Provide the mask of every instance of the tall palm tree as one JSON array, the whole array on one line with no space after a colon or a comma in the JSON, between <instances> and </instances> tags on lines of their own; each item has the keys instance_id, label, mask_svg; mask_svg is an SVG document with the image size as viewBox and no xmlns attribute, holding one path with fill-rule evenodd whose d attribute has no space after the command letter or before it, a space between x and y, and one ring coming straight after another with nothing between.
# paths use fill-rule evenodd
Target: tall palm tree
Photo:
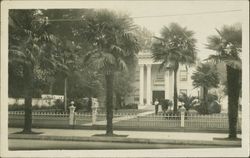
<instances>
[{"instance_id":1,"label":"tall palm tree","mask_svg":"<svg viewBox=\"0 0 250 158\"><path fill-rule=\"evenodd\" d=\"M171 23L168 28L165 25L161 31L161 37L155 37L156 39L152 45L152 49L153 57L155 61L159 61L161 62L160 69L169 69L169 70L174 72L174 111L176 114L177 110L177 99L178 95L177 90L177 74L180 64L189 65L195 64L196 58L196 40L193 36L195 32L188 30L186 29L188 28L179 26L177 23Z\"/></svg>"},{"instance_id":2,"label":"tall palm tree","mask_svg":"<svg viewBox=\"0 0 250 158\"><path fill-rule=\"evenodd\" d=\"M211 88L217 88L219 83L219 78L218 73L215 66L209 63L203 63L199 65L198 65L196 69L196 70L191 77L193 81L193 85L195 88L202 87L203 91L203 99L202 104L204 111L204 113L208 113L208 108L207 110L208 104L207 96L208 94L208 90Z\"/></svg>"},{"instance_id":3,"label":"tall palm tree","mask_svg":"<svg viewBox=\"0 0 250 158\"><path fill-rule=\"evenodd\" d=\"M9 15L9 64L16 64L22 67L23 73L24 83L25 111L25 118L23 132L26 133L31 133L32 125L32 103L33 89L34 91L33 85L35 74L35 70L34 72L35 67L46 67L53 64L51 61L53 58L51 53L44 51L44 47L45 48L51 45L48 44L53 42L55 38L47 32L47 23L46 18L43 14L41 10L10 10Z\"/></svg>"},{"instance_id":4,"label":"tall palm tree","mask_svg":"<svg viewBox=\"0 0 250 158\"><path fill-rule=\"evenodd\" d=\"M224 25L221 30L216 30L218 34L217 35L213 35L208 37L208 41L207 48L213 50L217 53L216 55L212 55L207 59L209 60L213 60L217 62L223 62L226 64L227 78L228 100L228 106L229 128L229 138L233 139L237 137L237 125L239 99L241 86L241 70L242 68L241 63L242 41L242 31L241 26L240 24L236 24L231 26Z\"/></svg>"},{"instance_id":5,"label":"tall palm tree","mask_svg":"<svg viewBox=\"0 0 250 158\"><path fill-rule=\"evenodd\" d=\"M113 127L112 123L113 115L113 87L115 72L121 70L127 70L127 66L129 62L135 57L135 55L139 50L139 46L133 32L135 28L131 19L127 15L117 14L113 12L105 10L99 10L89 15L84 17L82 28L81 27L82 32L81 37L88 42L92 44L92 48L87 52L85 52L85 57L84 59L86 63L96 67L100 71L102 72L105 78L106 84L106 111L107 113L106 118L107 122L106 133L107 136L113 135Z\"/></svg>"}]
</instances>

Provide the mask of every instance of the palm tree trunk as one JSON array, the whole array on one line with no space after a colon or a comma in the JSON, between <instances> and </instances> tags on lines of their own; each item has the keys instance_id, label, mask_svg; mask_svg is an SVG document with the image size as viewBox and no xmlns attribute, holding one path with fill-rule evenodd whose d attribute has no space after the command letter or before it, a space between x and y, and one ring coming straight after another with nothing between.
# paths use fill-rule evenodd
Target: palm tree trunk
<instances>
[{"instance_id":1,"label":"palm tree trunk","mask_svg":"<svg viewBox=\"0 0 250 158\"><path fill-rule=\"evenodd\" d=\"M174 70L174 113L177 113L177 95L178 97L177 88L177 74L178 68Z\"/></svg>"},{"instance_id":2,"label":"palm tree trunk","mask_svg":"<svg viewBox=\"0 0 250 158\"><path fill-rule=\"evenodd\" d=\"M116 108L119 109L121 108L121 97L120 93L116 93Z\"/></svg>"},{"instance_id":3,"label":"palm tree trunk","mask_svg":"<svg viewBox=\"0 0 250 158\"><path fill-rule=\"evenodd\" d=\"M107 122L106 131L106 135L111 136L109 135L113 135L113 126L112 122L113 116L113 84L114 76L113 74L109 74L105 76L106 80L106 108L107 112L106 117Z\"/></svg>"},{"instance_id":4,"label":"palm tree trunk","mask_svg":"<svg viewBox=\"0 0 250 158\"><path fill-rule=\"evenodd\" d=\"M67 109L67 77L65 77L64 82L64 110L66 113Z\"/></svg>"},{"instance_id":5,"label":"palm tree trunk","mask_svg":"<svg viewBox=\"0 0 250 158\"><path fill-rule=\"evenodd\" d=\"M24 71L23 69L24 77L25 83L24 81L25 88L25 92L24 90L25 96L25 109L24 124L23 133L31 133L32 131L32 104L33 86L33 67L28 65L24 65Z\"/></svg>"},{"instance_id":6,"label":"palm tree trunk","mask_svg":"<svg viewBox=\"0 0 250 158\"><path fill-rule=\"evenodd\" d=\"M204 114L207 114L208 112L208 100L207 102L208 89L205 87L203 87L203 102Z\"/></svg>"},{"instance_id":7,"label":"palm tree trunk","mask_svg":"<svg viewBox=\"0 0 250 158\"><path fill-rule=\"evenodd\" d=\"M240 87L240 74L241 76L240 70L236 69L233 68L227 65L226 67L227 69L227 79L228 97L228 109L229 133L229 138L233 138L231 139L237 138L237 128L238 110L239 99Z\"/></svg>"}]
</instances>

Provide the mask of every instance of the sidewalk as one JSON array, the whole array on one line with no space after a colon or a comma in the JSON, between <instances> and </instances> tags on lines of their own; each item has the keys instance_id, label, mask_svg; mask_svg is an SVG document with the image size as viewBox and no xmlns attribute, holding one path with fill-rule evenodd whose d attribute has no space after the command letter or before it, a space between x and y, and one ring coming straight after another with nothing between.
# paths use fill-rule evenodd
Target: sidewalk
<instances>
[{"instance_id":1,"label":"sidewalk","mask_svg":"<svg viewBox=\"0 0 250 158\"><path fill-rule=\"evenodd\" d=\"M119 135L123 135L123 137L115 137L93 136L96 135L105 134L105 130L86 130L64 129L42 129L34 128L33 131L36 132L42 132L42 134L33 134L29 135L21 134L12 134L19 131L23 130L19 128L9 128L9 139L32 139L55 140L79 141L89 141L112 142L116 142L139 143L149 143L160 144L164 143L169 144L185 144L200 145L198 144L204 145L227 146L234 146L241 147L241 141L216 140L212 140L215 138L226 138L228 134L214 133L200 133L178 132L167 132L135 131L114 131L115 134ZM241 139L241 134L237 136ZM124 137L124 135L127 136L128 137Z\"/></svg>"}]
</instances>

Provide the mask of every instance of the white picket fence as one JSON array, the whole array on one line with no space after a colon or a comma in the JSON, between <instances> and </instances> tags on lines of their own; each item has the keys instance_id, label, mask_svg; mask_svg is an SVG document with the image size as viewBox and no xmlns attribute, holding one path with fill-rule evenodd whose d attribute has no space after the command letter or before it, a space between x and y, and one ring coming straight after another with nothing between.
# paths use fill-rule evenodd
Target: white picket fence
<instances>
[{"instance_id":1,"label":"white picket fence","mask_svg":"<svg viewBox=\"0 0 250 158\"><path fill-rule=\"evenodd\" d=\"M38 111L36 112L32 112L32 124L35 125L44 127L48 126L53 127L54 124L56 126L54 127L68 125L69 123L69 115L68 113L48 112L44 112ZM22 111L9 111L9 124L14 125L22 125L24 122L24 114L26 114Z\"/></svg>"},{"instance_id":2,"label":"white picket fence","mask_svg":"<svg viewBox=\"0 0 250 158\"><path fill-rule=\"evenodd\" d=\"M173 114L164 114L166 115L161 114L157 115L153 114L142 115L134 113L133 114L129 113L118 113L114 112L113 117L113 123L115 127L148 128L156 128L160 129L175 128L183 127L187 128L216 129L228 129L228 116L226 113L220 114L211 114L207 115L193 114L186 114L181 115ZM106 125L106 113L97 113L95 122L92 120L93 116L91 113L76 113L75 118L75 123L78 125ZM241 115L239 115L238 120L237 126L238 130L241 130Z\"/></svg>"},{"instance_id":3,"label":"white picket fence","mask_svg":"<svg viewBox=\"0 0 250 158\"><path fill-rule=\"evenodd\" d=\"M169 114L165 115L161 114L156 115L152 113L145 113L145 115L133 113L118 113L114 112L113 117L113 123L114 127L120 127L133 128L140 129L138 128L147 129L162 129L179 128L202 129L214 129L214 130L218 129L227 130L228 128L228 118L227 114L212 114L208 115L192 114L181 115L173 114ZM82 126L102 125L106 125L106 113L97 113L94 115L91 113L78 113L76 112L72 114L75 115L70 117L70 113L46 112L32 112L33 124L53 125L54 124L69 125L70 119L73 119L73 125ZM9 122L16 121L23 121L24 116L24 112L10 111L9 114ZM240 114L238 118L237 130L241 131L241 121L242 119Z\"/></svg>"}]
</instances>

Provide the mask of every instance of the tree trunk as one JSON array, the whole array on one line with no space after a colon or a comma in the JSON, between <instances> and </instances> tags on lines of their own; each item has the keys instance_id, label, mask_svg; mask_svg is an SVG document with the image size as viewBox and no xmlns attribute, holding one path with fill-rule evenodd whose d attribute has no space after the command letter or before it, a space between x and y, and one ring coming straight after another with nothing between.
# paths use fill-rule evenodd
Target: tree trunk
<instances>
[{"instance_id":1,"label":"tree trunk","mask_svg":"<svg viewBox=\"0 0 250 158\"><path fill-rule=\"evenodd\" d=\"M67 77L65 77L64 84L64 110L66 113L67 109Z\"/></svg>"},{"instance_id":2,"label":"tree trunk","mask_svg":"<svg viewBox=\"0 0 250 158\"><path fill-rule=\"evenodd\" d=\"M228 112L229 130L229 138L233 139L236 138L237 138L237 128L238 110L239 99L240 87L241 87L240 82L240 74L241 76L240 70L236 69L233 68L227 65L226 67L227 69L227 79L228 97Z\"/></svg>"},{"instance_id":3,"label":"tree trunk","mask_svg":"<svg viewBox=\"0 0 250 158\"><path fill-rule=\"evenodd\" d=\"M121 95L118 93L116 93L116 109L120 109L121 108L121 104L122 100L121 99Z\"/></svg>"},{"instance_id":4,"label":"tree trunk","mask_svg":"<svg viewBox=\"0 0 250 158\"><path fill-rule=\"evenodd\" d=\"M53 95L53 82L48 83L50 84L49 87L49 94Z\"/></svg>"},{"instance_id":5,"label":"tree trunk","mask_svg":"<svg viewBox=\"0 0 250 158\"><path fill-rule=\"evenodd\" d=\"M88 104L87 108L88 112L92 112L92 97L90 95L88 98Z\"/></svg>"},{"instance_id":6,"label":"tree trunk","mask_svg":"<svg viewBox=\"0 0 250 158\"><path fill-rule=\"evenodd\" d=\"M207 114L208 114L208 100L207 102L208 89L205 87L203 87L203 103L204 113Z\"/></svg>"},{"instance_id":7,"label":"tree trunk","mask_svg":"<svg viewBox=\"0 0 250 158\"><path fill-rule=\"evenodd\" d=\"M109 74L105 76L106 80L106 108L107 112L106 117L107 122L106 131L106 135L110 136L113 135L113 126L112 122L113 116L113 84L114 76L113 74Z\"/></svg>"},{"instance_id":8,"label":"tree trunk","mask_svg":"<svg viewBox=\"0 0 250 158\"><path fill-rule=\"evenodd\" d=\"M174 70L174 113L177 113L177 99L178 95L177 88L177 74L178 68Z\"/></svg>"},{"instance_id":9,"label":"tree trunk","mask_svg":"<svg viewBox=\"0 0 250 158\"><path fill-rule=\"evenodd\" d=\"M23 69L24 77L24 83L25 91L24 89L25 97L25 109L24 124L23 133L31 133L32 131L32 104L33 86L33 67L28 65L24 65L24 71Z\"/></svg>"}]
</instances>

